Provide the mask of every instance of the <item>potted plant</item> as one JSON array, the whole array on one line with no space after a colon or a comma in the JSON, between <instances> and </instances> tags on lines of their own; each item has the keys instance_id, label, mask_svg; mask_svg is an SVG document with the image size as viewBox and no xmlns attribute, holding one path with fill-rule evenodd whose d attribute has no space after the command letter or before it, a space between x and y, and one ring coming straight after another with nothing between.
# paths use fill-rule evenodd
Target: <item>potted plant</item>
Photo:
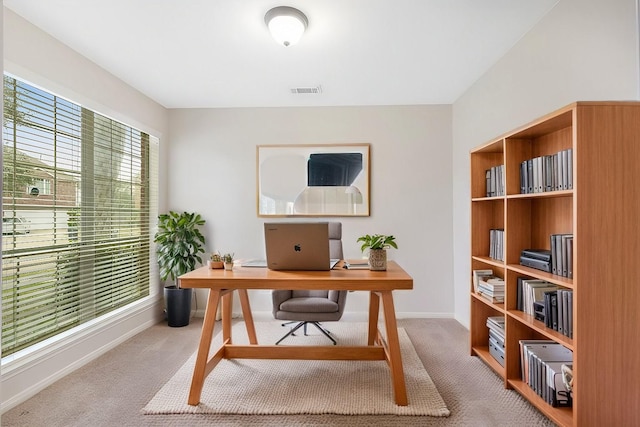
<instances>
[{"instance_id":1,"label":"potted plant","mask_svg":"<svg viewBox=\"0 0 640 427\"><path fill-rule=\"evenodd\" d=\"M361 251L363 252L367 249L369 249L369 264L370 270L379 271L385 271L387 268L387 261L386 250L390 248L398 248L393 235L383 235L379 234L369 235L368 234L358 238L356 242L362 242Z\"/></svg>"},{"instance_id":2,"label":"potted plant","mask_svg":"<svg viewBox=\"0 0 640 427\"><path fill-rule=\"evenodd\" d=\"M214 269L222 269L224 264L222 258L222 256L217 252L211 254L210 259L208 263L209 268Z\"/></svg>"},{"instance_id":3,"label":"potted plant","mask_svg":"<svg viewBox=\"0 0 640 427\"><path fill-rule=\"evenodd\" d=\"M194 269L197 262L203 263L199 254L204 252L205 238L200 231L199 227L205 224L205 220L198 214L184 212L180 214L171 211L167 214L159 214L158 219L158 230L154 237L161 279L165 280L169 279L174 283L164 287L164 294L166 306L166 312L169 326L176 327L188 325L191 309L192 289L184 289L179 287L178 277Z\"/></svg>"},{"instance_id":4,"label":"potted plant","mask_svg":"<svg viewBox=\"0 0 640 427\"><path fill-rule=\"evenodd\" d=\"M222 260L224 264L224 269L227 270L232 270L233 268L233 260L234 254L232 253L224 253L226 254L222 255Z\"/></svg>"}]
</instances>

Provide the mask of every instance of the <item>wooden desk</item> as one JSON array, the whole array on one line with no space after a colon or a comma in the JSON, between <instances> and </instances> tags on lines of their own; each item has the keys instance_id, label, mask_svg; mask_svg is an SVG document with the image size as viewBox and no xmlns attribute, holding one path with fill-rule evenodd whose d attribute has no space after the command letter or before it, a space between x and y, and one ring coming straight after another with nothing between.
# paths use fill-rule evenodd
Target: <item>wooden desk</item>
<instances>
[{"instance_id":1,"label":"wooden desk","mask_svg":"<svg viewBox=\"0 0 640 427\"><path fill-rule=\"evenodd\" d=\"M322 360L386 360L389 366L397 405L404 406L408 404L392 291L398 289L413 289L413 280L397 263L390 261L387 271L349 270L338 267L330 271L273 271L266 268L234 267L233 271L220 270L203 267L179 277L181 288L208 288L209 293L198 351L188 401L188 405L199 405L205 378L223 358L275 359ZM370 295L368 333L367 346L292 346L258 345L247 289L300 289L369 291ZM250 345L232 345L231 329L232 294L234 290L238 290L245 324ZM221 305L223 345L209 357L217 309ZM386 342L378 329L378 319L381 299L386 333Z\"/></svg>"}]
</instances>

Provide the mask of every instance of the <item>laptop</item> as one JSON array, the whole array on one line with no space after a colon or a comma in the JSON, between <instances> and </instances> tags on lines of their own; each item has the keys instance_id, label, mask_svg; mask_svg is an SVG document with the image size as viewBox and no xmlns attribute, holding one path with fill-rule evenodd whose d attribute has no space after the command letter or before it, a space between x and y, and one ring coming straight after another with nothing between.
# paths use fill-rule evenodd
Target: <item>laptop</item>
<instances>
[{"instance_id":1,"label":"laptop","mask_svg":"<svg viewBox=\"0 0 640 427\"><path fill-rule=\"evenodd\" d=\"M307 222L291 223L264 223L266 255L268 268L274 270L295 270L320 271L332 269L339 260L331 260L329 253L328 223L324 222L311 223Z\"/></svg>"}]
</instances>

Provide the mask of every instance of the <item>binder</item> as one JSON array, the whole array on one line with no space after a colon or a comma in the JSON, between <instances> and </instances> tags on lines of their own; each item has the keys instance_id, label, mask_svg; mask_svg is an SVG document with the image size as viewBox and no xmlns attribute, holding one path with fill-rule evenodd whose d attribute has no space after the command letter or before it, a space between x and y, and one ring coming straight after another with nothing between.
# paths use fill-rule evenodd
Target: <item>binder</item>
<instances>
[{"instance_id":1,"label":"binder","mask_svg":"<svg viewBox=\"0 0 640 427\"><path fill-rule=\"evenodd\" d=\"M551 305L551 328L556 331L558 331L558 292L556 291L551 293L550 297Z\"/></svg>"},{"instance_id":2,"label":"binder","mask_svg":"<svg viewBox=\"0 0 640 427\"><path fill-rule=\"evenodd\" d=\"M486 187L486 195L487 197L491 197L492 196L491 191L491 174L490 169L487 169L485 173Z\"/></svg>"}]
</instances>

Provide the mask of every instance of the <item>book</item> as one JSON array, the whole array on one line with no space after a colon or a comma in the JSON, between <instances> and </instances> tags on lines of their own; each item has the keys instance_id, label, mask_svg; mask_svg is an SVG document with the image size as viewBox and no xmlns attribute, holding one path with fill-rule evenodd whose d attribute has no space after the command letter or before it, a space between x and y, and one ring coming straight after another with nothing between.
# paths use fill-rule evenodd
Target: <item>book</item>
<instances>
[{"instance_id":1,"label":"book","mask_svg":"<svg viewBox=\"0 0 640 427\"><path fill-rule=\"evenodd\" d=\"M369 264L367 259L357 259L353 260L344 260L344 264L343 267L347 269L369 269Z\"/></svg>"},{"instance_id":2,"label":"book","mask_svg":"<svg viewBox=\"0 0 640 427\"><path fill-rule=\"evenodd\" d=\"M567 248L567 277L571 279L573 278L573 236L571 236L566 240Z\"/></svg>"},{"instance_id":3,"label":"book","mask_svg":"<svg viewBox=\"0 0 640 427\"><path fill-rule=\"evenodd\" d=\"M525 278L521 276L517 278L516 292L517 294L516 309L522 311L523 311L523 283L522 283Z\"/></svg>"},{"instance_id":4,"label":"book","mask_svg":"<svg viewBox=\"0 0 640 427\"><path fill-rule=\"evenodd\" d=\"M491 197L492 196L491 189L491 170L489 169L487 169L485 173L486 187L486 195L487 197Z\"/></svg>"},{"instance_id":5,"label":"book","mask_svg":"<svg viewBox=\"0 0 640 427\"><path fill-rule=\"evenodd\" d=\"M555 330L556 331L558 331L558 307L557 302L558 300L557 295L557 291L551 291L550 294L551 310L550 308L551 318L551 328Z\"/></svg>"},{"instance_id":6,"label":"book","mask_svg":"<svg viewBox=\"0 0 640 427\"><path fill-rule=\"evenodd\" d=\"M535 316L534 306L534 302L540 301L544 301L544 292L549 291L556 290L558 286L539 279L528 279L523 281L524 301L524 312L532 316Z\"/></svg>"},{"instance_id":7,"label":"book","mask_svg":"<svg viewBox=\"0 0 640 427\"><path fill-rule=\"evenodd\" d=\"M519 340L520 356L521 378L523 382L528 383L529 377L529 372L527 360L528 356L528 346L535 344L545 344L554 343L554 341L548 340Z\"/></svg>"},{"instance_id":8,"label":"book","mask_svg":"<svg viewBox=\"0 0 640 427\"><path fill-rule=\"evenodd\" d=\"M553 316L552 312L555 307L553 305L551 300L553 295L557 293L557 289L553 291L548 291L544 293L544 298L545 322L545 326L552 329L552 320Z\"/></svg>"},{"instance_id":9,"label":"book","mask_svg":"<svg viewBox=\"0 0 640 427\"><path fill-rule=\"evenodd\" d=\"M477 293L481 296L485 298L493 303L500 303L504 302L504 291L505 283L503 279L498 277L493 277L485 276L481 277L478 283L478 289Z\"/></svg>"},{"instance_id":10,"label":"book","mask_svg":"<svg viewBox=\"0 0 640 427\"><path fill-rule=\"evenodd\" d=\"M559 274L563 276L564 277L568 277L568 258L567 241L568 239L573 237L572 234L565 234L561 236L562 265L562 270Z\"/></svg>"},{"instance_id":11,"label":"book","mask_svg":"<svg viewBox=\"0 0 640 427\"><path fill-rule=\"evenodd\" d=\"M568 310L567 314L568 320L568 333L566 334L568 337L573 338L573 291L569 290L567 291L568 299Z\"/></svg>"},{"instance_id":12,"label":"book","mask_svg":"<svg viewBox=\"0 0 640 427\"><path fill-rule=\"evenodd\" d=\"M478 293L478 287L480 278L483 277L487 276L496 277L492 275L494 274L492 269L479 269L477 270L473 270L472 275L473 284L474 292Z\"/></svg>"},{"instance_id":13,"label":"book","mask_svg":"<svg viewBox=\"0 0 640 427\"><path fill-rule=\"evenodd\" d=\"M573 165L572 148L566 149L567 153L567 188L569 189L573 189Z\"/></svg>"}]
</instances>

